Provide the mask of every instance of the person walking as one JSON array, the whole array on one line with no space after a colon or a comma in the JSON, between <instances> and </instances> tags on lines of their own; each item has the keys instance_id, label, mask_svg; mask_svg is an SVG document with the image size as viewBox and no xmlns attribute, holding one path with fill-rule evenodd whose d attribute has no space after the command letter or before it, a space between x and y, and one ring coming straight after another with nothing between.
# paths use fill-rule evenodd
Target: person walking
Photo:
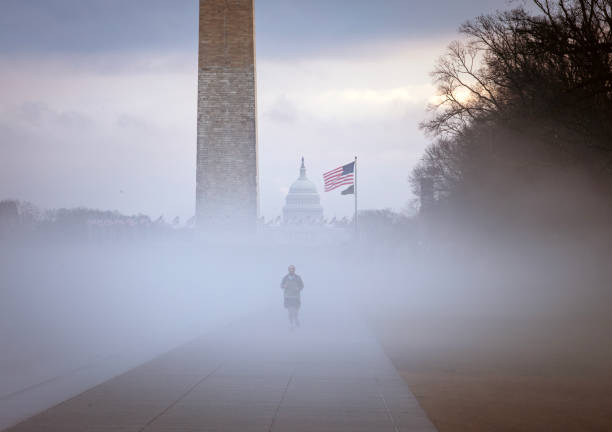
<instances>
[{"instance_id":1,"label":"person walking","mask_svg":"<svg viewBox=\"0 0 612 432\"><path fill-rule=\"evenodd\" d=\"M288 310L290 326L292 330L300 325L298 313L301 305L301 291L305 288L301 277L295 273L295 266L291 264L288 268L288 274L284 276L281 282L281 288L284 293L284 307Z\"/></svg>"}]
</instances>

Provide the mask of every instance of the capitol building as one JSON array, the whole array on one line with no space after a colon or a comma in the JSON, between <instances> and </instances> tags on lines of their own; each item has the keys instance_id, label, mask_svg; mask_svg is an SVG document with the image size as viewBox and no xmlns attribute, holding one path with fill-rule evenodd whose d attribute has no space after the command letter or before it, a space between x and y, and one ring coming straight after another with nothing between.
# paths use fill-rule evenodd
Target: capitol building
<instances>
[{"instance_id":1,"label":"capitol building","mask_svg":"<svg viewBox=\"0 0 612 432\"><path fill-rule=\"evenodd\" d=\"M351 238L352 230L348 230L344 227L336 226L325 221L320 196L314 183L307 177L304 159L302 157L299 176L293 183L289 189L282 212L282 222L280 217L275 222L264 225L262 231L265 239L273 244L321 245L348 242Z\"/></svg>"},{"instance_id":2,"label":"capitol building","mask_svg":"<svg viewBox=\"0 0 612 432\"><path fill-rule=\"evenodd\" d=\"M302 158L299 177L291 186L288 193L285 206L283 208L283 223L287 225L307 225L320 224L323 220L323 209L320 203L320 197L314 183L307 178L304 158Z\"/></svg>"}]
</instances>

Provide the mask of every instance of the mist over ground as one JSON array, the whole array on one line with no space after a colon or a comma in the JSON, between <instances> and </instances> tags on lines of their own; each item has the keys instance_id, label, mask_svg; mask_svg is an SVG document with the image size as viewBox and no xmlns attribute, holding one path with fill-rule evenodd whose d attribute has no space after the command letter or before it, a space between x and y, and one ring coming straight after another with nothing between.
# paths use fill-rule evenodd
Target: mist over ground
<instances>
[{"instance_id":1,"label":"mist over ground","mask_svg":"<svg viewBox=\"0 0 612 432\"><path fill-rule=\"evenodd\" d=\"M342 325L346 313L368 323L419 397L431 390L431 376L446 383L467 376L570 377L575 380L590 378L590 390L609 382L612 354L607 339L612 328L609 257L610 235L598 225L576 230L518 232L512 228L490 232L452 218L422 214L410 217L386 211L361 212L358 238L349 225L345 240L320 244L304 241L280 243L262 228L258 236L247 240L208 238L192 228L172 228L169 223L156 228L124 227L113 234L73 229L67 233L65 224L21 225L21 235L4 231L0 256L2 354L0 368L3 397L114 356L124 356L117 374L204 334L212 333L232 323L247 323L259 314L276 317L280 330L292 335L286 320L279 284L288 264L295 264L306 285L303 295L302 327L325 338L326 326ZM579 420L588 415L592 426L606 424L602 417L586 410L574 413ZM595 390L603 407L609 403L609 396ZM260 334L261 349L275 340ZM292 337L308 345L308 338L300 339L299 329ZM426 409L436 409L426 399L420 400ZM58 393L58 401L71 395ZM337 314L337 324L327 319Z\"/></svg>"}]
</instances>

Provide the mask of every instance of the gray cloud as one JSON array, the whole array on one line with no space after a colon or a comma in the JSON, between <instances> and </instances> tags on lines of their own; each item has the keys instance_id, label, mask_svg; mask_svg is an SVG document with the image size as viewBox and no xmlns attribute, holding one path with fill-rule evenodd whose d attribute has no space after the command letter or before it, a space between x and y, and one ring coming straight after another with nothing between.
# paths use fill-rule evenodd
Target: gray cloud
<instances>
[{"instance_id":1,"label":"gray cloud","mask_svg":"<svg viewBox=\"0 0 612 432\"><path fill-rule=\"evenodd\" d=\"M43 52L92 53L115 51L139 51L151 49L161 51L195 51L197 47L198 0L4 0L0 5L0 53L17 54ZM332 46L380 38L431 36L454 31L461 22L474 16L508 6L509 0L473 0L468 3L454 0L442 0L431 2L396 0L373 1L369 0L256 0L256 28L258 40L258 54L265 56L286 56L307 55L325 50Z\"/></svg>"},{"instance_id":2,"label":"gray cloud","mask_svg":"<svg viewBox=\"0 0 612 432\"><path fill-rule=\"evenodd\" d=\"M289 100L285 95L281 95L275 100L269 109L264 112L266 118L274 122L287 123L291 124L296 122L298 118L298 112L296 107L294 103Z\"/></svg>"},{"instance_id":3,"label":"gray cloud","mask_svg":"<svg viewBox=\"0 0 612 432\"><path fill-rule=\"evenodd\" d=\"M352 44L375 39L389 39L439 36L440 33L453 33L466 20L478 15L507 7L509 0L473 0L469 2L450 0L439 0L432 2L405 0L386 0L382 1L362 0L353 0L265 1L257 1L257 25L258 51L266 56L292 56L301 54L306 55L327 50L339 44L348 46Z\"/></svg>"},{"instance_id":4,"label":"gray cloud","mask_svg":"<svg viewBox=\"0 0 612 432\"><path fill-rule=\"evenodd\" d=\"M0 51L6 53L39 52L76 52L87 53L105 51L121 51L154 47L158 49L196 49L197 3L193 0L87 0L4 0L0 7Z\"/></svg>"},{"instance_id":5,"label":"gray cloud","mask_svg":"<svg viewBox=\"0 0 612 432\"><path fill-rule=\"evenodd\" d=\"M58 126L63 128L80 129L90 127L93 123L93 119L84 113L74 110L70 110L60 111L50 108L46 103L38 101L26 101L15 108L12 111L4 112L4 116L10 120L11 118L18 122L34 128L46 127L50 125Z\"/></svg>"}]
</instances>

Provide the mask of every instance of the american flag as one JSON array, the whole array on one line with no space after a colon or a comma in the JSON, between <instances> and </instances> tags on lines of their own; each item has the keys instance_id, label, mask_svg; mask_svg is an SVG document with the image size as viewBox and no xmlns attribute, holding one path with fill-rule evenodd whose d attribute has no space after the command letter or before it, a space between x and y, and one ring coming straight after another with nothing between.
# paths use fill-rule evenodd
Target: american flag
<instances>
[{"instance_id":1,"label":"american flag","mask_svg":"<svg viewBox=\"0 0 612 432\"><path fill-rule=\"evenodd\" d=\"M354 174L355 162L351 162L351 163L344 165L323 174L324 182L325 192L331 191L341 186L354 184Z\"/></svg>"}]
</instances>

